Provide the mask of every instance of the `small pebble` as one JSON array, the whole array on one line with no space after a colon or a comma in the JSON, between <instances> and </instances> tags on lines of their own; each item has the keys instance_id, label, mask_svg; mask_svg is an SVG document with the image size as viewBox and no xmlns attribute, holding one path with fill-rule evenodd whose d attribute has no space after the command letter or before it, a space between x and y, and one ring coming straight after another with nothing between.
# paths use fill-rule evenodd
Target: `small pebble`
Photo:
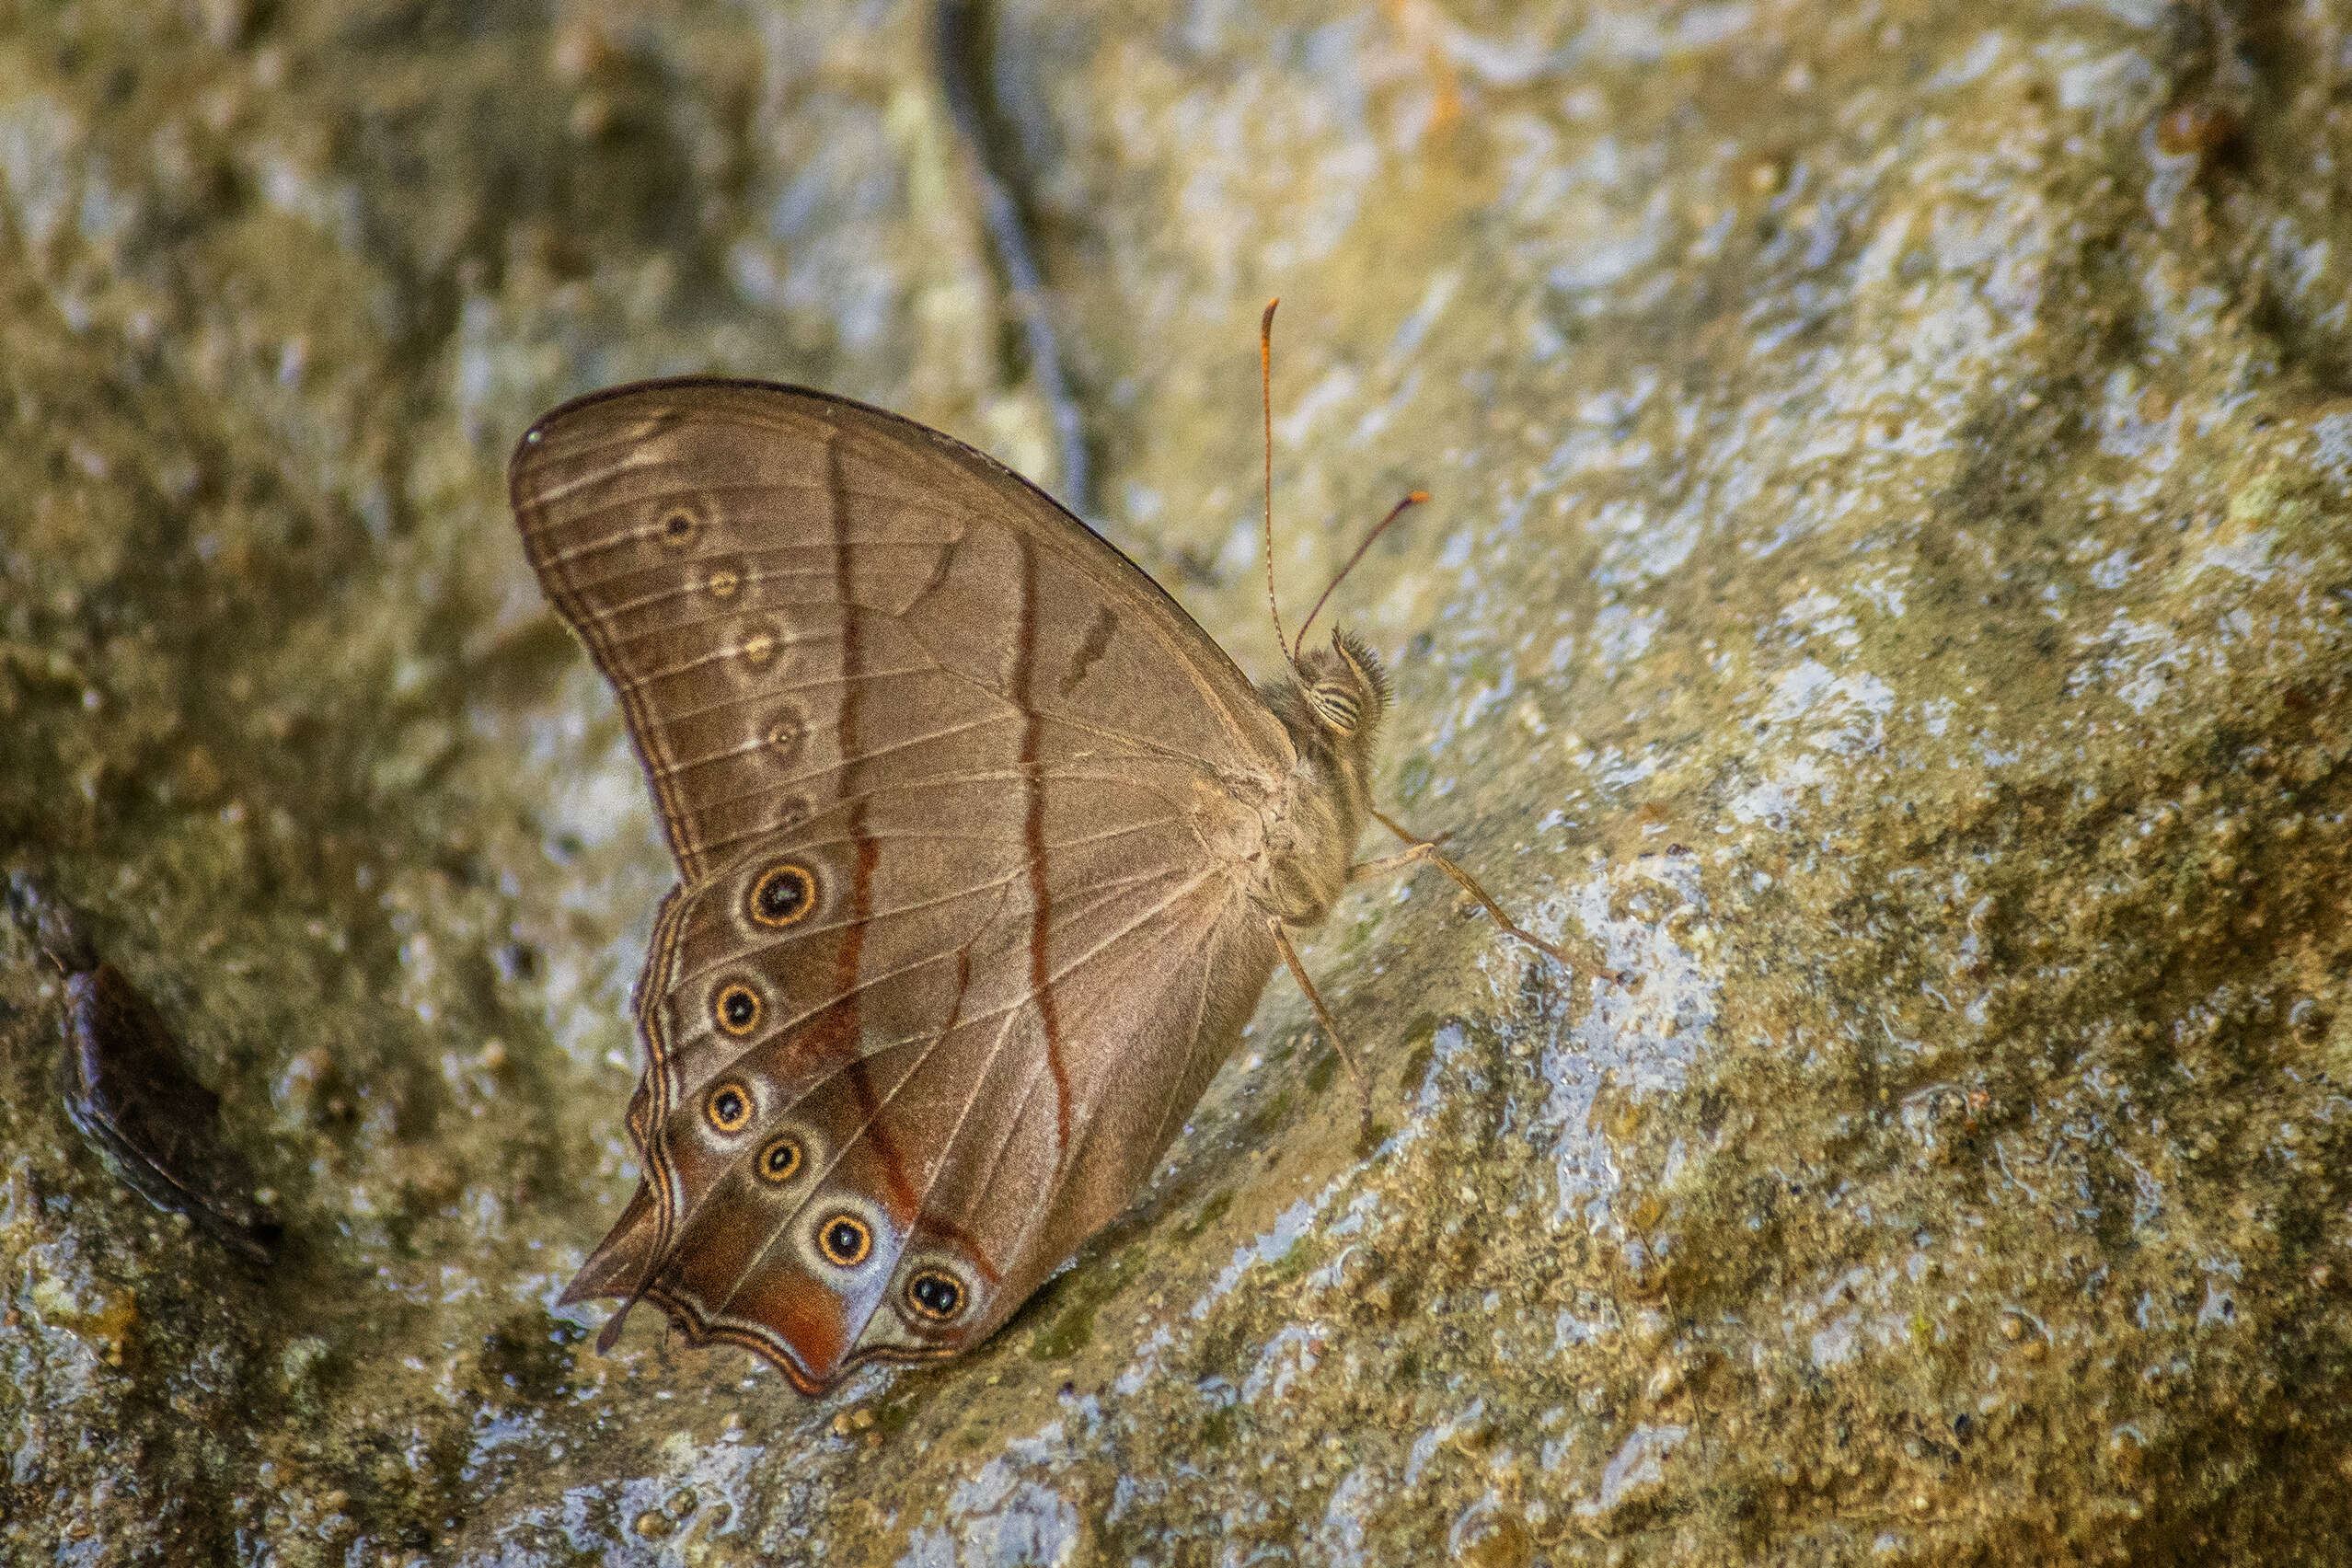
<instances>
[{"instance_id":1,"label":"small pebble","mask_svg":"<svg viewBox=\"0 0 2352 1568\"><path fill-rule=\"evenodd\" d=\"M2190 102L2174 107L2158 121L2154 134L2158 149L2169 156L2210 156L2228 146L2241 133L2238 120L2231 110L2219 105L2204 102Z\"/></svg>"}]
</instances>

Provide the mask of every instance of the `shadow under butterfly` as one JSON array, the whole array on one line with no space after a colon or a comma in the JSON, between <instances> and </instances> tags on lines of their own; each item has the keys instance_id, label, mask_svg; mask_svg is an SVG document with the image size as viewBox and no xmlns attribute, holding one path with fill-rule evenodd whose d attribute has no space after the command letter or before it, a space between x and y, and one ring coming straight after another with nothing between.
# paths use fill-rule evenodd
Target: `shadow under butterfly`
<instances>
[{"instance_id":1,"label":"shadow under butterfly","mask_svg":"<svg viewBox=\"0 0 2352 1568\"><path fill-rule=\"evenodd\" d=\"M511 464L512 505L540 582L617 690L682 880L662 905L633 1003L647 1065L627 1115L643 1181L561 1299L622 1298L598 1345L608 1350L635 1300L653 1301L696 1343L731 1341L771 1360L803 1394L820 1394L864 1362L942 1359L985 1339L1138 1190L1239 1039L1277 962L1289 965L1334 1043L1340 1038L1289 940L1322 921L1351 880L1426 862L1449 873L1512 932L1581 972L1599 973L1518 928L1460 868L1373 810L1366 787L1389 688L1376 659L1348 633L1286 651L1284 676L1260 689L1146 573L1029 481L942 433L840 397L754 381L695 378L628 385L566 403L525 434ZM1353 848L1371 818L1406 840L1401 854L1358 864Z\"/></svg>"}]
</instances>

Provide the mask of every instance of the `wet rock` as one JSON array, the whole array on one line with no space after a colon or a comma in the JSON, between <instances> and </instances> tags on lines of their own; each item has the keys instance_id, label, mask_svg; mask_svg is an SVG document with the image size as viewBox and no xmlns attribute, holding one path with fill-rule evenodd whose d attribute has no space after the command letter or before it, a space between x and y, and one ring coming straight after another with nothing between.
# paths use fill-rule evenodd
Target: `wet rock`
<instances>
[{"instance_id":1,"label":"wet rock","mask_svg":"<svg viewBox=\"0 0 2352 1568\"><path fill-rule=\"evenodd\" d=\"M1279 582L1297 605L1408 489L1437 498L1379 542L1335 601L1398 674L1380 791L1544 936L1593 944L1638 985L1591 986L1516 951L1431 875L1355 894L1305 955L1372 1079L1374 1146L1286 982L1136 1205L993 1343L950 1367L868 1375L818 1407L732 1352L686 1353L641 1322L605 1358L555 1296L628 1195L628 987L668 872L611 699L541 605L504 513L502 461L516 432L565 395L638 375L708 368L826 385L1037 462L1053 447L911 9L563 6L554 15L238 6L34 7L0 45L0 842L40 852L179 1038L307 1255L250 1278L82 1159L52 1088L64 986L22 935L0 938L0 1418L16 1437L0 1530L11 1558L326 1562L1192 1562L2296 1561L2346 1532L2347 1113L2352 669L2352 230L2329 167L2352 156L2335 78L2352 12L2073 6L2015 14L1793 6L1119 9L1008 0L990 13L992 100L1090 438L1102 525L1253 669L1272 663L1258 571L1257 311L1285 296L1274 368Z\"/></svg>"}]
</instances>

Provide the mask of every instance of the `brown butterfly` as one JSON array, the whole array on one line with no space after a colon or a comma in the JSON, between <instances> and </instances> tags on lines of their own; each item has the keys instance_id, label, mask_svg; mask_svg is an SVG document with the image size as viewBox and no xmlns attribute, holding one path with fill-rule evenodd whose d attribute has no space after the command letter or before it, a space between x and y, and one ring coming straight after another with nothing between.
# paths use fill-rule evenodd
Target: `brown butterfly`
<instances>
[{"instance_id":1,"label":"brown butterfly","mask_svg":"<svg viewBox=\"0 0 2352 1568\"><path fill-rule=\"evenodd\" d=\"M662 905L634 1004L648 1064L627 1115L644 1180L563 1297L654 1301L697 1343L729 1340L772 1360L802 1393L821 1393L862 1362L940 1359L983 1340L1137 1191L1239 1037L1277 961L1287 963L1331 1029L1286 934L1322 922L1352 876L1424 860L1444 869L1526 940L1469 877L1421 839L1385 862L1354 863L1387 683L1373 655L1346 632L1292 654L1283 678L1262 689L1142 571L1034 486L972 448L905 419L824 393L749 381L686 378L622 386L564 404L525 434L511 465L512 505L540 581L617 691L682 879Z\"/></svg>"}]
</instances>

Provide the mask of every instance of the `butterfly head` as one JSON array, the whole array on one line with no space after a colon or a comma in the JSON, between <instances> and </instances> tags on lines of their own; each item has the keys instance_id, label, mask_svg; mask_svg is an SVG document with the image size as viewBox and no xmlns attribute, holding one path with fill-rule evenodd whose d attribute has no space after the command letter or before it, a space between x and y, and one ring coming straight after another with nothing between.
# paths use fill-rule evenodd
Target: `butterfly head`
<instances>
[{"instance_id":1,"label":"butterfly head","mask_svg":"<svg viewBox=\"0 0 2352 1568\"><path fill-rule=\"evenodd\" d=\"M1380 664L1362 640L1345 630L1333 630L1328 649L1302 650L1294 663L1294 678L1318 725L1337 740L1346 741L1371 733L1389 701L1389 681Z\"/></svg>"}]
</instances>

